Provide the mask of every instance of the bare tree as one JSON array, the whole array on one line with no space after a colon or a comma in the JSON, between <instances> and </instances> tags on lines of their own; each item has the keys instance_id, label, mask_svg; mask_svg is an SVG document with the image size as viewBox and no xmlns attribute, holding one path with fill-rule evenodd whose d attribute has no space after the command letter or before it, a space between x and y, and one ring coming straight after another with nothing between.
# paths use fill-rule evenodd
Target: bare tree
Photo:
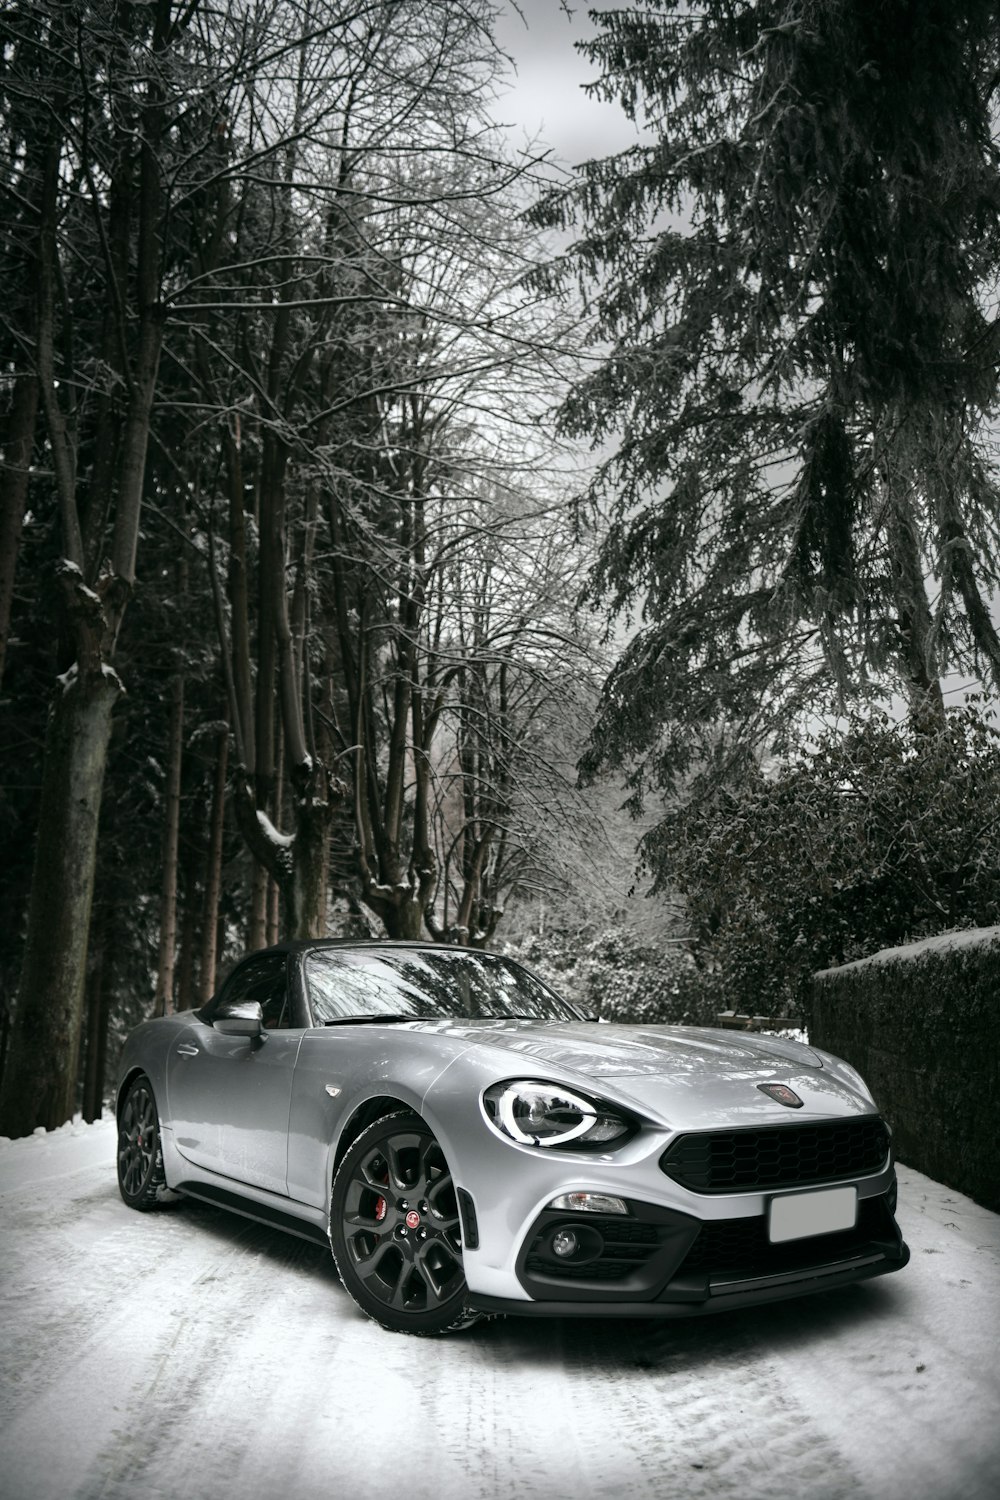
<instances>
[{"instance_id":1,"label":"bare tree","mask_svg":"<svg viewBox=\"0 0 1000 1500\"><path fill-rule=\"evenodd\" d=\"M191 343L179 361L197 383L202 417L217 424L226 520L212 559L236 750L235 806L246 843L283 892L283 931L300 936L326 931L329 829L346 791L339 777L380 753L380 735L363 705L384 686L382 616L393 620L392 712L386 777L363 770L354 778L353 817L362 888L393 931L411 931L432 892L415 868L432 855L425 839L412 863L402 851L405 771L425 729L406 727L422 713L416 654L424 603L425 508L432 484L456 462L441 434L454 431L457 403L469 408L475 383L512 375L526 350L504 325L514 314L513 281L524 265L507 249L500 269L489 264L524 166L505 163L484 131L479 93L497 61L488 29L488 6L373 7L342 33L313 36L314 7L295 10L286 24L301 27L289 76L256 75L230 120L227 170L199 238L200 269L183 296ZM278 92L295 120L287 146L273 151L268 101ZM263 887L258 883L250 942L264 940ZM276 813L280 763L289 792L285 832ZM426 777L417 757L420 827L428 827ZM316 562L320 521L326 522L331 555ZM346 684L347 724L340 723L335 682ZM267 168L239 176L247 160L266 160ZM356 601L359 586L368 595L362 627Z\"/></svg>"}]
</instances>

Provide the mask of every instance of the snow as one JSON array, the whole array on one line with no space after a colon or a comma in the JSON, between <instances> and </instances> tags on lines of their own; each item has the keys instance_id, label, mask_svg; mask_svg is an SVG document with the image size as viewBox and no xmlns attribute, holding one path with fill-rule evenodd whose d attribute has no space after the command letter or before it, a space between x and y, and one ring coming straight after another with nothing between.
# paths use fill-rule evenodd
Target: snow
<instances>
[{"instance_id":1,"label":"snow","mask_svg":"<svg viewBox=\"0 0 1000 1500\"><path fill-rule=\"evenodd\" d=\"M834 976L863 966L905 960L917 959L929 953L958 948L992 944L1000 941L1000 925L979 928L957 929L897 947L880 950L864 958L842 965L819 971L815 977Z\"/></svg>"},{"instance_id":2,"label":"snow","mask_svg":"<svg viewBox=\"0 0 1000 1500\"><path fill-rule=\"evenodd\" d=\"M270 843L284 849L291 848L294 842L294 836L282 834L275 826L264 811L258 809L256 815L260 826Z\"/></svg>"},{"instance_id":3,"label":"snow","mask_svg":"<svg viewBox=\"0 0 1000 1500\"><path fill-rule=\"evenodd\" d=\"M763 1500L777 1493L814 1500L991 1500L1000 1470L1000 1217L913 1171L901 1168L901 1219L913 1258L905 1271L873 1283L766 1308L684 1322L501 1319L441 1341L386 1334L354 1310L322 1249L191 1201L142 1216L123 1207L114 1183L114 1122L108 1120L0 1144L4 1317L0 1354L0 1489L3 1500L114 1500L135 1497L265 1500L287 1493L299 1500L370 1500L397 1492L412 1500L629 1496L629 1500Z\"/></svg>"},{"instance_id":4,"label":"snow","mask_svg":"<svg viewBox=\"0 0 1000 1500\"><path fill-rule=\"evenodd\" d=\"M66 672L56 677L56 681L64 696L75 688L79 675L78 663L74 662ZM112 684L123 696L126 690L121 678L114 668L104 662L101 666L101 674L104 679Z\"/></svg>"}]
</instances>

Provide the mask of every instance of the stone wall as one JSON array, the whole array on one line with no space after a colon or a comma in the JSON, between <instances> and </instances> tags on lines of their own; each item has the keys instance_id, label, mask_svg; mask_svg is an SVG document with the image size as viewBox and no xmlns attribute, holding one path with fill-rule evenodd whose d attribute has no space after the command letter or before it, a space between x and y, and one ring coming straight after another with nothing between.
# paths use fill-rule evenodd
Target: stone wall
<instances>
[{"instance_id":1,"label":"stone wall","mask_svg":"<svg viewBox=\"0 0 1000 1500\"><path fill-rule=\"evenodd\" d=\"M893 1130L897 1159L956 1189L995 1211L1000 1211L1000 926L946 934L814 975L809 1040L817 1046L847 1059L862 1073Z\"/></svg>"}]
</instances>

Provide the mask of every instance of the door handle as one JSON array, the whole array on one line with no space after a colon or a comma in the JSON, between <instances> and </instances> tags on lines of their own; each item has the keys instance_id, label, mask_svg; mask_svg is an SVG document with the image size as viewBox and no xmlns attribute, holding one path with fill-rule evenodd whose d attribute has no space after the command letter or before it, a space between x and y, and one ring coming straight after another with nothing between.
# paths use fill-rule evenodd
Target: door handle
<instances>
[{"instance_id":1,"label":"door handle","mask_svg":"<svg viewBox=\"0 0 1000 1500\"><path fill-rule=\"evenodd\" d=\"M188 1043L180 1043L175 1050L179 1054L189 1056L195 1056L199 1054L200 1049L195 1045Z\"/></svg>"}]
</instances>

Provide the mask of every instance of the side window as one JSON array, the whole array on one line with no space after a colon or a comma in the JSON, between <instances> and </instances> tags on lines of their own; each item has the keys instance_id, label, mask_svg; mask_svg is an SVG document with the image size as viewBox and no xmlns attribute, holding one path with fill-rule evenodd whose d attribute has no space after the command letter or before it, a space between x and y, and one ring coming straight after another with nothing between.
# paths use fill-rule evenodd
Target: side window
<instances>
[{"instance_id":1,"label":"side window","mask_svg":"<svg viewBox=\"0 0 1000 1500\"><path fill-rule=\"evenodd\" d=\"M291 1025L285 956L281 954L266 954L249 960L232 975L225 988L222 998L226 1004L244 1001L258 1001L262 1008L265 1029L282 1029Z\"/></svg>"}]
</instances>

